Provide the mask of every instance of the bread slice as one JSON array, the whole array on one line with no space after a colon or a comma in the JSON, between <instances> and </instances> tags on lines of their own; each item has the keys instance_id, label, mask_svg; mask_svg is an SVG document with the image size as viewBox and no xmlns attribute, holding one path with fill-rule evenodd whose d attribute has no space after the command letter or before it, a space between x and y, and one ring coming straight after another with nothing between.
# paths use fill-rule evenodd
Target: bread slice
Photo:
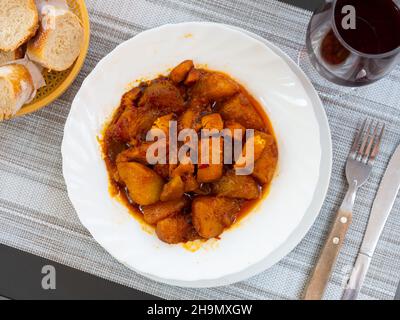
<instances>
[{"instance_id":1,"label":"bread slice","mask_svg":"<svg viewBox=\"0 0 400 320\"><path fill-rule=\"evenodd\" d=\"M0 50L7 51L13 51L15 50L28 40L35 35L39 25L39 21L38 12L34 0L0 0Z\"/></svg>"},{"instance_id":2,"label":"bread slice","mask_svg":"<svg viewBox=\"0 0 400 320\"><path fill-rule=\"evenodd\" d=\"M0 66L10 62L16 60L23 58L24 52L25 51L21 48L16 49L18 50L10 51L1 51L0 49Z\"/></svg>"},{"instance_id":3,"label":"bread slice","mask_svg":"<svg viewBox=\"0 0 400 320\"><path fill-rule=\"evenodd\" d=\"M83 41L83 27L78 17L69 10L53 7L52 9L47 6L41 11L42 19L41 24L37 35L28 43L27 54L31 60L50 70L59 71L63 71L71 67L79 55Z\"/></svg>"},{"instance_id":4,"label":"bread slice","mask_svg":"<svg viewBox=\"0 0 400 320\"><path fill-rule=\"evenodd\" d=\"M33 98L36 90L35 89L31 74L25 66L20 64L11 64L1 67L0 68L0 120L7 119L16 114L19 109L26 103Z\"/></svg>"}]
</instances>

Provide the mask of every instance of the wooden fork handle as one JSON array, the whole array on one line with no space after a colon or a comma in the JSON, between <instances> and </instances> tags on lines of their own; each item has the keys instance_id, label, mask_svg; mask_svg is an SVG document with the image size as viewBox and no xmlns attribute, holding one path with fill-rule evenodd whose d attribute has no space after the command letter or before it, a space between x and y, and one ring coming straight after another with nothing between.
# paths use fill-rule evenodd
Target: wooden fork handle
<instances>
[{"instance_id":1,"label":"wooden fork handle","mask_svg":"<svg viewBox=\"0 0 400 320\"><path fill-rule=\"evenodd\" d=\"M307 288L304 298L306 300L320 300L323 296L337 258L343 244L344 239L349 228L352 219L352 215L351 211L339 209L334 222L332 229L326 242Z\"/></svg>"}]
</instances>

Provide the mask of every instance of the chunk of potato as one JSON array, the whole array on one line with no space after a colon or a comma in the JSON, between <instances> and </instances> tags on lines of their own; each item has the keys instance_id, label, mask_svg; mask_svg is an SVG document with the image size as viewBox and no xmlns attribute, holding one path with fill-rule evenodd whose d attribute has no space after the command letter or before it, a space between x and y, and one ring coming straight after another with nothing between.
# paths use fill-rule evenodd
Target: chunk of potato
<instances>
[{"instance_id":1,"label":"chunk of potato","mask_svg":"<svg viewBox=\"0 0 400 320\"><path fill-rule=\"evenodd\" d=\"M195 177L194 178L195 167L192 163L188 163L184 164L180 163L173 171L171 176L174 177L180 176L184 184L184 192L191 192L195 190L199 187L199 185Z\"/></svg>"},{"instance_id":2,"label":"chunk of potato","mask_svg":"<svg viewBox=\"0 0 400 320\"><path fill-rule=\"evenodd\" d=\"M179 128L180 130L192 128L198 113L194 110L189 108L181 115L178 122L179 122Z\"/></svg>"},{"instance_id":3,"label":"chunk of potato","mask_svg":"<svg viewBox=\"0 0 400 320\"><path fill-rule=\"evenodd\" d=\"M125 184L128 189L130 197L134 202L140 205L149 205L158 202L163 188L164 182L162 178L159 175L149 168L139 163L133 162L119 162L117 166L118 173L120 178Z\"/></svg>"},{"instance_id":4,"label":"chunk of potato","mask_svg":"<svg viewBox=\"0 0 400 320\"><path fill-rule=\"evenodd\" d=\"M220 131L223 130L224 125L223 121L221 117L218 113L213 113L215 114L210 114L203 117L202 118L201 120L202 128L210 130L215 129Z\"/></svg>"},{"instance_id":5,"label":"chunk of potato","mask_svg":"<svg viewBox=\"0 0 400 320\"><path fill-rule=\"evenodd\" d=\"M157 129L159 129L163 131L168 138L169 133L170 123L171 120L172 122L174 118L174 114L170 114L157 118L152 127L152 128Z\"/></svg>"},{"instance_id":6,"label":"chunk of potato","mask_svg":"<svg viewBox=\"0 0 400 320\"><path fill-rule=\"evenodd\" d=\"M197 181L200 183L207 183L215 181L221 178L223 173L223 140L220 138L214 139L216 138L208 138L209 143L209 147L208 164L203 162L202 159L203 150L201 141L199 144L199 156L197 176ZM218 160L213 158L213 140L219 140L218 150L219 154L219 163L212 163Z\"/></svg>"},{"instance_id":7,"label":"chunk of potato","mask_svg":"<svg viewBox=\"0 0 400 320\"><path fill-rule=\"evenodd\" d=\"M274 137L268 134L259 131L255 131L253 137L248 139L245 144L242 151L242 155L235 165L235 168L241 167L245 166L247 161L253 161L254 164L260 158L262 154L264 149L268 146L274 144ZM250 145L253 144L253 155L247 153L251 150Z\"/></svg>"},{"instance_id":8,"label":"chunk of potato","mask_svg":"<svg viewBox=\"0 0 400 320\"><path fill-rule=\"evenodd\" d=\"M207 239L219 236L225 229L233 224L236 218L237 213L239 212L241 207L239 202L240 201L221 197L199 196L192 201L192 218L194 227L200 236Z\"/></svg>"},{"instance_id":9,"label":"chunk of potato","mask_svg":"<svg viewBox=\"0 0 400 320\"><path fill-rule=\"evenodd\" d=\"M156 229L156 233L160 240L169 244L176 244L180 243L194 240L199 238L199 236L193 227L190 220L190 215L182 215L178 214L160 221L157 224Z\"/></svg>"},{"instance_id":10,"label":"chunk of potato","mask_svg":"<svg viewBox=\"0 0 400 320\"><path fill-rule=\"evenodd\" d=\"M212 183L212 192L218 196L226 197L231 198L237 198L250 200L259 198L260 194L260 190L258 185L254 179L250 176L236 175L234 171L228 171L222 178L216 182Z\"/></svg>"},{"instance_id":11,"label":"chunk of potato","mask_svg":"<svg viewBox=\"0 0 400 320\"><path fill-rule=\"evenodd\" d=\"M249 139L254 141L252 142L250 141L246 142L245 148L248 143L254 143L254 160L256 161L261 158L262 153L267 146L270 146L274 144L274 137L268 134L259 131L255 131L253 139Z\"/></svg>"},{"instance_id":12,"label":"chunk of potato","mask_svg":"<svg viewBox=\"0 0 400 320\"><path fill-rule=\"evenodd\" d=\"M223 174L223 165L221 164L210 164L208 165L204 165L199 167L197 174L197 181L200 183L207 183L215 181L219 179L220 179Z\"/></svg>"},{"instance_id":13,"label":"chunk of potato","mask_svg":"<svg viewBox=\"0 0 400 320\"><path fill-rule=\"evenodd\" d=\"M164 79L158 79L151 82L149 86L145 89L143 94L139 102L139 107L145 107L148 109L152 109L161 110L165 113L175 113L180 112L184 110L184 100L179 90L170 80Z\"/></svg>"},{"instance_id":14,"label":"chunk of potato","mask_svg":"<svg viewBox=\"0 0 400 320\"><path fill-rule=\"evenodd\" d=\"M178 84L184 81L186 78L189 72L194 68L194 64L192 60L185 60L177 66L172 70L169 77L174 83Z\"/></svg>"},{"instance_id":15,"label":"chunk of potato","mask_svg":"<svg viewBox=\"0 0 400 320\"><path fill-rule=\"evenodd\" d=\"M218 111L222 116L223 120L229 120L234 121L242 125L247 129L263 130L265 126L261 117L256 110L249 100L242 94L238 94L232 98L227 101L223 103L218 107Z\"/></svg>"},{"instance_id":16,"label":"chunk of potato","mask_svg":"<svg viewBox=\"0 0 400 320\"><path fill-rule=\"evenodd\" d=\"M161 201L167 201L180 199L183 196L185 187L184 183L181 178L180 176L176 176L169 181L169 182L164 185L160 198Z\"/></svg>"},{"instance_id":17,"label":"chunk of potato","mask_svg":"<svg viewBox=\"0 0 400 320\"><path fill-rule=\"evenodd\" d=\"M194 68L188 73L188 74L186 79L184 83L187 86L191 86L193 85L200 79L201 73L200 71Z\"/></svg>"},{"instance_id":18,"label":"chunk of potato","mask_svg":"<svg viewBox=\"0 0 400 320\"><path fill-rule=\"evenodd\" d=\"M278 152L276 144L272 144L265 147L265 148L259 160L255 163L254 170L252 176L262 184L266 184L270 183L274 176L276 170L278 158Z\"/></svg>"},{"instance_id":19,"label":"chunk of potato","mask_svg":"<svg viewBox=\"0 0 400 320\"><path fill-rule=\"evenodd\" d=\"M196 179L192 174L188 174L183 177L184 185L185 185L184 190L186 192L193 192L198 189L200 185L199 184Z\"/></svg>"},{"instance_id":20,"label":"chunk of potato","mask_svg":"<svg viewBox=\"0 0 400 320\"><path fill-rule=\"evenodd\" d=\"M197 106L192 106L194 107L190 107L183 112L178 121L178 126L179 130L188 129L193 129L197 131L201 130L201 114L202 110Z\"/></svg>"},{"instance_id":21,"label":"chunk of potato","mask_svg":"<svg viewBox=\"0 0 400 320\"><path fill-rule=\"evenodd\" d=\"M180 213L187 204L186 198L181 198L176 200L164 202L158 202L154 204L146 206L142 206L143 216L144 214L144 220L148 223L154 225L160 221L166 218L176 214Z\"/></svg>"},{"instance_id":22,"label":"chunk of potato","mask_svg":"<svg viewBox=\"0 0 400 320\"><path fill-rule=\"evenodd\" d=\"M238 84L231 79L225 75L220 73L214 73L204 72L193 88L192 95L193 96L207 102L213 102L218 101L229 98L238 92L239 88Z\"/></svg>"}]
</instances>

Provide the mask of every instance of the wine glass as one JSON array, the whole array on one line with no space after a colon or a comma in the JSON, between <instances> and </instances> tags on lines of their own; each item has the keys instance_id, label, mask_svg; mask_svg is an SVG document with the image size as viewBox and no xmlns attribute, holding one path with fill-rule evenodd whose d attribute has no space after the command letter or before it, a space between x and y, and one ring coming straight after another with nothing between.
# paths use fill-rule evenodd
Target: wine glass
<instances>
[{"instance_id":1,"label":"wine glass","mask_svg":"<svg viewBox=\"0 0 400 320\"><path fill-rule=\"evenodd\" d=\"M310 76L311 80L317 80L327 87L335 89L342 93L347 93L354 89L345 89L345 87L354 88L369 85L381 79L393 70L400 58L400 0L326 0L322 7L315 11L308 26L306 41L306 47L300 52L298 62L305 72ZM318 72L317 76L314 70Z\"/></svg>"}]
</instances>

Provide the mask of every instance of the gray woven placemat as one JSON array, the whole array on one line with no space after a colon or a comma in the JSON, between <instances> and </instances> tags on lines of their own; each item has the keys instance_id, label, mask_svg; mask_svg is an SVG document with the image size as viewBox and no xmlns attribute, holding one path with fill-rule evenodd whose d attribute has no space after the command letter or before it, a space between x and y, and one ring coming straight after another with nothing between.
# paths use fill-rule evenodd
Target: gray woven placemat
<instances>
[{"instance_id":1,"label":"gray woven placemat","mask_svg":"<svg viewBox=\"0 0 400 320\"><path fill-rule=\"evenodd\" d=\"M382 119L388 123L388 129L376 167L368 183L358 194L353 223L334 271L326 295L327 300L341 298L343 284L356 256L364 232L373 198L385 167L400 138L400 67L376 85L362 89L350 95L343 96L319 83L314 83L323 100L332 131L334 164L331 185L323 208L314 226L298 247L278 264L250 280L225 287L210 289L185 289L163 285L149 280L129 270L117 262L100 247L80 223L68 199L61 169L61 156L60 149L63 133L63 127L72 101L83 80L101 58L107 54L117 45L144 30L167 23L190 21L211 21L231 24L253 32L273 42L295 60L304 42L306 26L311 13L270 0L205 0L201 1L181 0L140 0L130 1L108 0L88 0L87 4L90 12L92 32L91 45L87 61L76 82L59 100L43 110L31 115L0 124L0 243L8 245L114 281L164 298L179 299L296 299L300 297L322 245L335 211L339 206L345 191L343 168L357 122L366 115ZM393 299L400 276L400 201L397 201L378 246L361 295L364 299Z\"/></svg>"}]
</instances>

